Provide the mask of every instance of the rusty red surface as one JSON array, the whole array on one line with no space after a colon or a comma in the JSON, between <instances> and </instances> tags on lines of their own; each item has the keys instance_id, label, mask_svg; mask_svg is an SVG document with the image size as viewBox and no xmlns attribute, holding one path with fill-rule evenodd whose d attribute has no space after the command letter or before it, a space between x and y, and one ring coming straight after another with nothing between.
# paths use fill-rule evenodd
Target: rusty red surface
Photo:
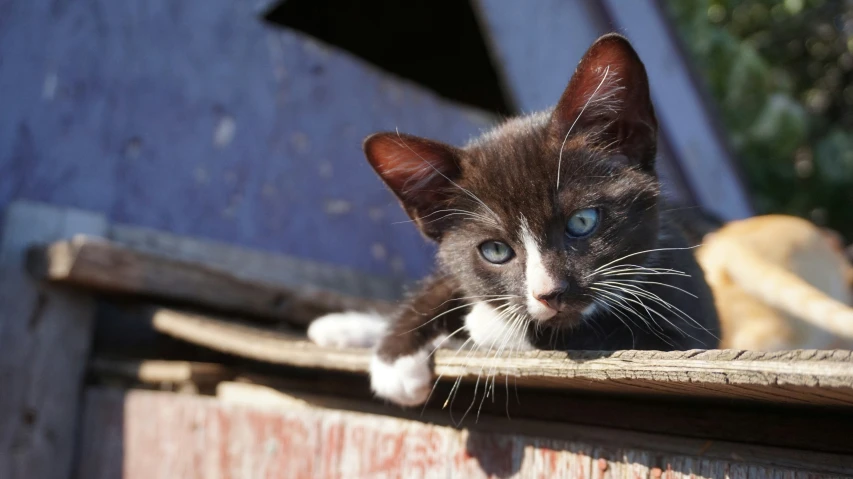
<instances>
[{"instance_id":1,"label":"rusty red surface","mask_svg":"<svg viewBox=\"0 0 853 479\"><path fill-rule=\"evenodd\" d=\"M111 478L139 479L180 478L193 479L410 478L455 477L468 479L513 477L536 478L649 478L656 470L667 478L717 477L728 470L729 477L764 477L785 471L764 467L757 476L754 467L727 461L663 455L631 449L608 449L592 444L505 434L488 434L392 417L303 406L251 406L221 402L214 398L145 391L126 392L91 388L87 393L77 477L90 479ZM798 473L789 477L807 477Z\"/></svg>"}]
</instances>

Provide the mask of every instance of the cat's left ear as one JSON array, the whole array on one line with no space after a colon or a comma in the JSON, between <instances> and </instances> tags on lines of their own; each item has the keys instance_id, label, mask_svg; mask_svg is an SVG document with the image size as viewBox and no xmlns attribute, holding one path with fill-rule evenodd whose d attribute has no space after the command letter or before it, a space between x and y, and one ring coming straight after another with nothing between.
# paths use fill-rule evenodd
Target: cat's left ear
<instances>
[{"instance_id":1,"label":"cat's left ear","mask_svg":"<svg viewBox=\"0 0 853 479\"><path fill-rule=\"evenodd\" d=\"M653 170L657 139L657 123L650 95L648 80L644 66L635 50L623 36L616 34L609 34L599 38L584 55L552 114L551 123L552 133L562 141L568 132L589 134L596 141L627 157L644 169Z\"/></svg>"}]
</instances>

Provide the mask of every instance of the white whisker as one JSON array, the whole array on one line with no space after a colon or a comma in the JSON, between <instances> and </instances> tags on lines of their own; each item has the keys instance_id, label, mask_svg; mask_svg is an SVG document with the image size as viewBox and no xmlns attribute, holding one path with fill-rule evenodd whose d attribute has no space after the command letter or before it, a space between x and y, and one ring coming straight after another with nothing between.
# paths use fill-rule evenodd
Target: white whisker
<instances>
[{"instance_id":1,"label":"white whisker","mask_svg":"<svg viewBox=\"0 0 853 479\"><path fill-rule=\"evenodd\" d=\"M627 297L623 297L624 300L640 305L650 312L662 319L678 332L684 336L688 337L697 341L699 341L698 339L686 332L675 324L668 318L664 315L659 312L654 308L647 305L637 298L637 295L626 290L623 290L627 293L632 295L636 299L632 299Z\"/></svg>"},{"instance_id":2,"label":"white whisker","mask_svg":"<svg viewBox=\"0 0 853 479\"><path fill-rule=\"evenodd\" d=\"M599 272L606 267L616 263L624 259L638 255L656 252L665 251L692 250L699 246L693 246L691 247L663 248L659 248L641 251L632 253L624 256L605 264L601 266L595 270L589 276Z\"/></svg>"},{"instance_id":3,"label":"white whisker","mask_svg":"<svg viewBox=\"0 0 853 479\"><path fill-rule=\"evenodd\" d=\"M634 314L646 324L648 331L667 344L675 349L676 346L670 339L663 335L663 329L656 330L654 326L660 327L654 320L651 324L642 317L642 315L629 305L621 302L622 298L614 294L613 296L619 299L620 303L613 300L608 300L603 297L599 299L606 301L614 306L621 308L626 312L630 311ZM616 313L619 311L614 309L613 312ZM633 338L633 331L632 336Z\"/></svg>"},{"instance_id":4,"label":"white whisker","mask_svg":"<svg viewBox=\"0 0 853 479\"><path fill-rule=\"evenodd\" d=\"M642 280L634 279L625 279L621 280L612 280L618 282L638 283L639 284L650 284L662 286L671 288L682 292L694 298L698 299L698 296L688 291L670 284L658 282Z\"/></svg>"},{"instance_id":5,"label":"white whisker","mask_svg":"<svg viewBox=\"0 0 853 479\"><path fill-rule=\"evenodd\" d=\"M609 71L609 64L605 69L605 70L601 81L584 105L578 115L570 126L561 145L558 157L558 166L556 178L556 187L559 191L560 181L560 177L562 158L564 147L570 134L590 103L595 97L599 90L606 81Z\"/></svg>"},{"instance_id":6,"label":"white whisker","mask_svg":"<svg viewBox=\"0 0 853 479\"><path fill-rule=\"evenodd\" d=\"M689 276L688 274L682 271L670 268L664 268L644 266L629 264L617 264L609 267L597 270L592 274L597 274L602 275L612 273L627 271L633 271L655 273L671 273Z\"/></svg>"},{"instance_id":7,"label":"white whisker","mask_svg":"<svg viewBox=\"0 0 853 479\"><path fill-rule=\"evenodd\" d=\"M445 315L455 311L481 303L489 303L499 301L506 301L502 298L494 298L465 304L458 306L439 314L435 316L429 320L409 330L400 333L397 335L402 335L416 330L425 326L439 318Z\"/></svg>"},{"instance_id":8,"label":"white whisker","mask_svg":"<svg viewBox=\"0 0 853 479\"><path fill-rule=\"evenodd\" d=\"M651 300L673 312L682 319L693 323L697 329L700 329L711 334L717 339L715 335L700 323L693 318L691 316L662 298L658 295L633 284L625 284L619 281L604 281L599 284L608 284L614 287L626 288L626 291L631 290L644 297ZM695 297L695 295L690 295Z\"/></svg>"},{"instance_id":9,"label":"white whisker","mask_svg":"<svg viewBox=\"0 0 853 479\"><path fill-rule=\"evenodd\" d=\"M604 304L605 307L616 315L617 319L625 325L631 335L632 339L632 347L636 345L636 339L633 331L630 326L626 321L630 322L636 325L629 317L624 315L619 309L611 309L612 306L618 308L621 306L616 303L613 303L606 298L602 297L596 298L594 296L593 300L602 302L598 304Z\"/></svg>"},{"instance_id":10,"label":"white whisker","mask_svg":"<svg viewBox=\"0 0 853 479\"><path fill-rule=\"evenodd\" d=\"M478 197L468 190L462 187L448 177L428 161L410 147L406 142L402 140L402 136L400 134L398 129L397 132L398 137L402 143L397 146L403 146L407 148L425 163L431 167L436 172L454 186L462 191L471 198L475 200L494 216L494 220L498 221L499 216L481 200Z\"/></svg>"},{"instance_id":11,"label":"white whisker","mask_svg":"<svg viewBox=\"0 0 853 479\"><path fill-rule=\"evenodd\" d=\"M522 331L523 322L522 317L518 313L518 309L516 309L509 327L503 336L505 336L493 358L495 360L502 356L504 350L509 344L511 349L512 345L511 341L515 339L517 331ZM488 378L492 377L492 398L494 403L494 392L496 376L495 366L494 363L487 376L487 385L488 383ZM488 389L481 402L477 414L477 419L478 421L483 402L488 395Z\"/></svg>"},{"instance_id":12,"label":"white whisker","mask_svg":"<svg viewBox=\"0 0 853 479\"><path fill-rule=\"evenodd\" d=\"M449 340L458 333L465 329L465 324L442 339L432 350L428 355L427 358L429 358Z\"/></svg>"},{"instance_id":13,"label":"white whisker","mask_svg":"<svg viewBox=\"0 0 853 479\"><path fill-rule=\"evenodd\" d=\"M629 304L625 303L625 298L611 291L594 287L590 288L605 295L615 304L621 307L627 313L632 313L646 325L649 330L653 329L654 320L649 312L649 317L652 322L651 323L644 318L642 314ZM634 321L630 322L639 327ZM603 297L600 299L607 299Z\"/></svg>"},{"instance_id":14,"label":"white whisker","mask_svg":"<svg viewBox=\"0 0 853 479\"><path fill-rule=\"evenodd\" d=\"M451 416L451 420L458 425L457 421L452 417L453 404L455 401L461 382L462 376L458 377L450 391L447 398L444 403L443 408L450 406ZM457 357L462 350L469 342L473 344L474 348L470 349L466 357L466 364L469 364L472 356L480 351L484 345L474 342L473 338L469 338L457 351L454 357ZM493 327L499 327L504 317L508 316L522 307L521 305L515 305L514 307L510 307L501 312L495 319ZM476 385L475 388L475 395L471 405L468 409L469 412L476 398ZM483 371L481 367L477 382L479 383L480 377ZM459 422L463 420L465 416L463 415ZM435 381L437 385L438 380Z\"/></svg>"},{"instance_id":15,"label":"white whisker","mask_svg":"<svg viewBox=\"0 0 853 479\"><path fill-rule=\"evenodd\" d=\"M485 355L488 356L494 348L497 343L503 344L505 341L509 339L511 328L505 328L500 337L490 343L489 348ZM485 375L484 393L478 409L477 418L478 421L480 411L483 403L489 394L489 380L491 376L491 371ZM476 401L476 389L471 403L465 413L460 420L461 422L465 418L470 411ZM485 369L482 365L478 373L478 380L485 373ZM492 360L496 359L500 351L500 347L499 346ZM496 326L505 324L502 319L501 322L495 322Z\"/></svg>"}]
</instances>

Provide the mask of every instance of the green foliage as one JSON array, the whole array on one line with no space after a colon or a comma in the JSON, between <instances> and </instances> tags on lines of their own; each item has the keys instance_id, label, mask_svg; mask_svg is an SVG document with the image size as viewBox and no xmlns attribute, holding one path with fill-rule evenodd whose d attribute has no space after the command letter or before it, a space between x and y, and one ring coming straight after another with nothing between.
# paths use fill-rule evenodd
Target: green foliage
<instances>
[{"instance_id":1,"label":"green foliage","mask_svg":"<svg viewBox=\"0 0 853 479\"><path fill-rule=\"evenodd\" d=\"M853 0L668 0L669 10L701 75L715 100L731 143L737 153L755 204L760 213L780 212L802 216L835 229L853 240Z\"/></svg>"}]
</instances>

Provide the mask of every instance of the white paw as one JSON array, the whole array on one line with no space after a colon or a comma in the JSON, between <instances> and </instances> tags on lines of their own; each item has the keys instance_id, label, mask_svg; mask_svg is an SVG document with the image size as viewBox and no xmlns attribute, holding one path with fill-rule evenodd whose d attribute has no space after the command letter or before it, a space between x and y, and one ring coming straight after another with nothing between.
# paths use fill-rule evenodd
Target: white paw
<instances>
[{"instance_id":1,"label":"white paw","mask_svg":"<svg viewBox=\"0 0 853 479\"><path fill-rule=\"evenodd\" d=\"M388 322L384 317L374 313L353 312L333 313L319 317L310 324L307 331L308 338L316 344L324 347L347 348L373 348L384 335Z\"/></svg>"},{"instance_id":2,"label":"white paw","mask_svg":"<svg viewBox=\"0 0 853 479\"><path fill-rule=\"evenodd\" d=\"M371 387L377 396L403 406L414 406L422 404L427 400L433 385L433 377L432 370L429 360L429 350L422 350L412 355L398 358L391 363L386 362L374 354L371 364L370 372L371 376Z\"/></svg>"}]
</instances>

